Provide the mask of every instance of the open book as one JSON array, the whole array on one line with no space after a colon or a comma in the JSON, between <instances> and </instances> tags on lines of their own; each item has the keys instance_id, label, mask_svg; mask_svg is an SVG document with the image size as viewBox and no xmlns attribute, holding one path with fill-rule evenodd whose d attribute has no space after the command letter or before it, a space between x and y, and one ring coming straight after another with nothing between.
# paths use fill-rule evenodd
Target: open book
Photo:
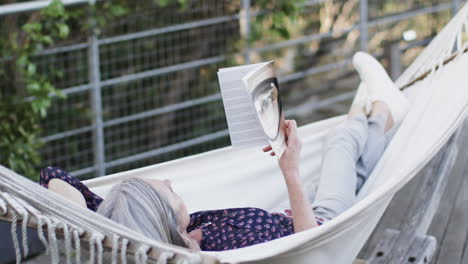
<instances>
[{"instance_id":1,"label":"open book","mask_svg":"<svg viewBox=\"0 0 468 264\"><path fill-rule=\"evenodd\" d=\"M231 141L233 147L261 147L270 145L278 158L284 153L285 145L284 119L280 97L279 88L272 61L268 62L220 69L218 75Z\"/></svg>"}]
</instances>

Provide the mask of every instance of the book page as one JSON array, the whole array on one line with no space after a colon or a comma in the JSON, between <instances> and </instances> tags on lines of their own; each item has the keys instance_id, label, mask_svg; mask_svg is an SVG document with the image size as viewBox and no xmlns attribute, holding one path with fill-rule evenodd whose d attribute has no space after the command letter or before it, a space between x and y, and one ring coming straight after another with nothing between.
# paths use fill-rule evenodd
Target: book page
<instances>
[{"instance_id":1,"label":"book page","mask_svg":"<svg viewBox=\"0 0 468 264\"><path fill-rule=\"evenodd\" d=\"M238 70L221 69L218 74L223 102L226 115L231 143L233 147L260 147L269 144L263 132L263 129L255 116L256 114L249 95L242 80L242 79L252 68L250 64L249 66L233 67Z\"/></svg>"},{"instance_id":2,"label":"book page","mask_svg":"<svg viewBox=\"0 0 468 264\"><path fill-rule=\"evenodd\" d=\"M279 86L274 70L273 62L270 62L263 65L243 78L257 114L256 117L261 125L270 144L278 159L281 157L286 147L284 125L284 117L281 104Z\"/></svg>"}]
</instances>

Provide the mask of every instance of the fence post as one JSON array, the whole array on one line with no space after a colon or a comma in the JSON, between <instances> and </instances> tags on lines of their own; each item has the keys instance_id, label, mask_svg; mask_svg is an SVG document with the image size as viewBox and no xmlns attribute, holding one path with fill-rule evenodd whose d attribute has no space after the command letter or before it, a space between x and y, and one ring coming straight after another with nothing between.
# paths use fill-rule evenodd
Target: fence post
<instances>
[{"instance_id":1,"label":"fence post","mask_svg":"<svg viewBox=\"0 0 468 264\"><path fill-rule=\"evenodd\" d=\"M401 74L402 73L401 56L400 40L396 40L394 41L390 41L384 46L387 59L388 58L389 58L390 74L391 80L396 81Z\"/></svg>"},{"instance_id":2,"label":"fence post","mask_svg":"<svg viewBox=\"0 0 468 264\"><path fill-rule=\"evenodd\" d=\"M97 34L97 27L95 17L95 0L89 0L90 16L90 30L88 40L88 63L91 98L93 125L94 128L93 133L93 140L94 162L96 176L101 176L105 175L105 161L104 136L102 114L101 86L100 65L99 46Z\"/></svg>"},{"instance_id":3,"label":"fence post","mask_svg":"<svg viewBox=\"0 0 468 264\"><path fill-rule=\"evenodd\" d=\"M455 16L458 11L458 9L460 5L460 0L453 0L452 3L452 16Z\"/></svg>"},{"instance_id":4,"label":"fence post","mask_svg":"<svg viewBox=\"0 0 468 264\"><path fill-rule=\"evenodd\" d=\"M245 41L245 47L244 54L245 64L249 64L251 62L250 57L250 45L251 25L251 13L250 15L251 0L243 0L242 3L243 17L242 15L240 19L242 19L244 23L245 33L245 37L244 35Z\"/></svg>"},{"instance_id":5,"label":"fence post","mask_svg":"<svg viewBox=\"0 0 468 264\"><path fill-rule=\"evenodd\" d=\"M360 0L360 21L359 25L360 35L360 50L363 51L367 51L368 49L368 0Z\"/></svg>"}]
</instances>

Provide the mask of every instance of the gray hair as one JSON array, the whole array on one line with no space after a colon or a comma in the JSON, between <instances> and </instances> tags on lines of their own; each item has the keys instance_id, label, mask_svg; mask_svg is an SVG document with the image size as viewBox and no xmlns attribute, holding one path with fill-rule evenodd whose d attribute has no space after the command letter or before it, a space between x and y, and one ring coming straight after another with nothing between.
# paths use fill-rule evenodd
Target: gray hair
<instances>
[{"instance_id":1,"label":"gray hair","mask_svg":"<svg viewBox=\"0 0 468 264\"><path fill-rule=\"evenodd\" d=\"M162 242L184 247L189 247L178 231L178 220L174 211L166 197L153 188L150 184L139 178L131 178L125 180L121 183L114 186L99 207L97 213L102 215L116 222L141 233L148 237Z\"/></svg>"}]
</instances>

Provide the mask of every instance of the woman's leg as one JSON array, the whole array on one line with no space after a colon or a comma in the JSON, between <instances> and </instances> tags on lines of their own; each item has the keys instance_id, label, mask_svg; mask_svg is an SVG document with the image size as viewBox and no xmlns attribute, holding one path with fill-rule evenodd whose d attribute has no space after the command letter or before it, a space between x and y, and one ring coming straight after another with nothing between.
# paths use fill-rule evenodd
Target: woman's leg
<instances>
[{"instance_id":1,"label":"woman's leg","mask_svg":"<svg viewBox=\"0 0 468 264\"><path fill-rule=\"evenodd\" d=\"M314 213L325 220L330 220L353 205L355 201L356 171L356 165L359 158L363 152L368 135L368 121L362 107L358 106L353 106L348 114L348 118L345 122L334 129L328 136L325 142L324 150L321 168L321 177L315 201L313 204Z\"/></svg>"},{"instance_id":2,"label":"woman's leg","mask_svg":"<svg viewBox=\"0 0 468 264\"><path fill-rule=\"evenodd\" d=\"M373 170L375 166L380 159L396 129L394 126L394 122L387 105L382 102L378 101L372 104L372 113L368 121L368 135L364 150L357 162L356 170L357 172L356 194L360 190L367 178Z\"/></svg>"}]
</instances>

